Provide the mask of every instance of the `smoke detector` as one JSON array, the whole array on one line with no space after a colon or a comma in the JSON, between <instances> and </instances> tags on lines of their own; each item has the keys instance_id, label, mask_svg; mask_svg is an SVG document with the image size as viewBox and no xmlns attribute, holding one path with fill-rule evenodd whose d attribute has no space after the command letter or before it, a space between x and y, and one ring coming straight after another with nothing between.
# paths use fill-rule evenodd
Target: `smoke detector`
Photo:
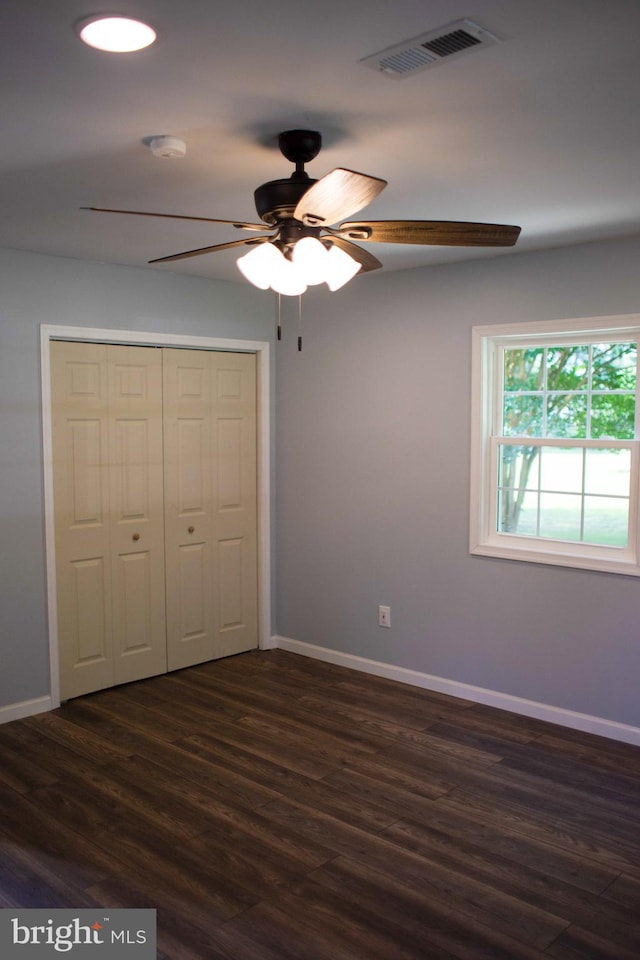
<instances>
[{"instance_id":1,"label":"smoke detector","mask_svg":"<svg viewBox=\"0 0 640 960\"><path fill-rule=\"evenodd\" d=\"M400 79L435 65L446 59L453 59L484 47L501 42L499 38L470 20L464 19L451 23L441 28L421 35L364 58L359 61L363 65L382 73L393 79Z\"/></svg>"},{"instance_id":2,"label":"smoke detector","mask_svg":"<svg viewBox=\"0 0 640 960\"><path fill-rule=\"evenodd\" d=\"M155 136L149 140L148 145L154 156L166 159L183 158L186 153L186 143L175 136Z\"/></svg>"}]
</instances>

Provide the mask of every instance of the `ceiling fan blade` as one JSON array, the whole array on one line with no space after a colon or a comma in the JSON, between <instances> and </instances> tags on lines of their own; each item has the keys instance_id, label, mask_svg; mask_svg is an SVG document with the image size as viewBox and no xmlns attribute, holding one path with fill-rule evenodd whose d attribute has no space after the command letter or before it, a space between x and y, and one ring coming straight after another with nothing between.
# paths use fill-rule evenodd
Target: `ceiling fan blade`
<instances>
[{"instance_id":1,"label":"ceiling fan blade","mask_svg":"<svg viewBox=\"0 0 640 960\"><path fill-rule=\"evenodd\" d=\"M294 217L308 225L316 226L323 225L328 226L358 211L374 200L387 184L387 181L343 168L336 168L312 185L304 194L295 208Z\"/></svg>"},{"instance_id":2,"label":"ceiling fan blade","mask_svg":"<svg viewBox=\"0 0 640 960\"><path fill-rule=\"evenodd\" d=\"M350 222L341 224L337 229L342 236L352 240L388 243L453 246L513 246L517 241L521 228L517 226L468 222L444 221L393 221Z\"/></svg>"},{"instance_id":3,"label":"ceiling fan blade","mask_svg":"<svg viewBox=\"0 0 640 960\"><path fill-rule=\"evenodd\" d=\"M92 207L83 207L80 209L98 212L102 212L175 219L197 221L211 223L226 224L240 229L253 230L271 230L272 226L264 223L258 224L239 221L234 221L202 217L149 212Z\"/></svg>"},{"instance_id":4,"label":"ceiling fan blade","mask_svg":"<svg viewBox=\"0 0 640 960\"><path fill-rule=\"evenodd\" d=\"M367 250L339 236L331 236L331 242L341 249L359 263L361 264L361 271L366 272L377 269L382 267L382 263Z\"/></svg>"},{"instance_id":5,"label":"ceiling fan blade","mask_svg":"<svg viewBox=\"0 0 640 960\"><path fill-rule=\"evenodd\" d=\"M227 242L186 251L177 254L159 258L148 261L149 264L170 262L197 256L235 247L248 246L264 243L275 238L276 236L249 238Z\"/></svg>"}]
</instances>

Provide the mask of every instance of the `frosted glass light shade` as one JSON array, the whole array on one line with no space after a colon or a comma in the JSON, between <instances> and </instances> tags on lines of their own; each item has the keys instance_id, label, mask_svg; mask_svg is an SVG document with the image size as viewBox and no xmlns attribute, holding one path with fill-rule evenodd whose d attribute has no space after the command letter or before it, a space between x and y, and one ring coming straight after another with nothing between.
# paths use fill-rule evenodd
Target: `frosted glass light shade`
<instances>
[{"instance_id":1,"label":"frosted glass light shade","mask_svg":"<svg viewBox=\"0 0 640 960\"><path fill-rule=\"evenodd\" d=\"M346 284L361 268L361 264L334 244L328 251L320 241L312 237L305 237L296 243L290 261L273 242L262 242L236 261L238 268L249 282L261 289L271 289L283 295L294 296L304 293L308 285L325 282L333 292Z\"/></svg>"},{"instance_id":2,"label":"frosted glass light shade","mask_svg":"<svg viewBox=\"0 0 640 960\"><path fill-rule=\"evenodd\" d=\"M272 275L280 268L280 261L284 261L283 253L271 243L267 242L254 247L246 254L237 260L237 267L249 282L261 289L268 289L271 284Z\"/></svg>"},{"instance_id":3,"label":"frosted glass light shade","mask_svg":"<svg viewBox=\"0 0 640 960\"><path fill-rule=\"evenodd\" d=\"M134 52L150 45L156 40L157 35L154 29L146 23L127 17L112 16L108 17L93 18L78 25L78 33L83 42L97 49L109 52Z\"/></svg>"},{"instance_id":4,"label":"frosted glass light shade","mask_svg":"<svg viewBox=\"0 0 640 960\"><path fill-rule=\"evenodd\" d=\"M254 285L262 289L266 289L270 287L275 291L284 295L298 295L305 292L307 285L303 277L291 261L287 260L279 249L272 242L265 242L253 248L249 253L238 259L237 266L246 278Z\"/></svg>"},{"instance_id":5,"label":"frosted glass light shade","mask_svg":"<svg viewBox=\"0 0 640 960\"><path fill-rule=\"evenodd\" d=\"M293 252L293 262L299 273L309 286L325 282L328 271L328 252L324 245L317 239L313 237L304 237L296 243Z\"/></svg>"},{"instance_id":6,"label":"frosted glass light shade","mask_svg":"<svg viewBox=\"0 0 640 960\"><path fill-rule=\"evenodd\" d=\"M331 291L336 291L346 284L361 268L361 264L334 244L327 253L327 285Z\"/></svg>"},{"instance_id":7,"label":"frosted glass light shade","mask_svg":"<svg viewBox=\"0 0 640 960\"><path fill-rule=\"evenodd\" d=\"M303 294L307 288L307 284L304 277L293 262L288 260L282 255L281 260L277 265L276 269L272 271L270 285L273 290L283 295L292 296Z\"/></svg>"}]
</instances>

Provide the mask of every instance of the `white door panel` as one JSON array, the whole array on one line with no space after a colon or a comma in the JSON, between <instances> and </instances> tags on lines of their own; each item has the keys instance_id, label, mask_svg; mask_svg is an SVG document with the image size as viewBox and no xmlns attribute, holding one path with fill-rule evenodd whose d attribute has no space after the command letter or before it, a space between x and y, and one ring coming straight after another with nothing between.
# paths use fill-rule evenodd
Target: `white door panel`
<instances>
[{"instance_id":1,"label":"white door panel","mask_svg":"<svg viewBox=\"0 0 640 960\"><path fill-rule=\"evenodd\" d=\"M167 611L167 642L170 670L257 647L256 440L255 406L256 398L255 358L251 355L167 349L163 353L164 374L165 498L166 561L168 590ZM225 521L224 514L233 514L233 520Z\"/></svg>"},{"instance_id":2,"label":"white door panel","mask_svg":"<svg viewBox=\"0 0 640 960\"><path fill-rule=\"evenodd\" d=\"M254 355L71 342L51 342L55 522L61 693L62 699L257 647L256 363Z\"/></svg>"},{"instance_id":3,"label":"white door panel","mask_svg":"<svg viewBox=\"0 0 640 960\"><path fill-rule=\"evenodd\" d=\"M114 633L114 683L127 682L167 671L166 660L163 479L162 400L162 353L156 348L109 345L107 349L109 386L111 545Z\"/></svg>"},{"instance_id":4,"label":"white door panel","mask_svg":"<svg viewBox=\"0 0 640 960\"><path fill-rule=\"evenodd\" d=\"M108 459L108 408L106 352L103 345L53 342L51 346L53 465L55 500L56 567L61 693L64 699L112 685L113 680L113 635L112 626Z\"/></svg>"}]
</instances>

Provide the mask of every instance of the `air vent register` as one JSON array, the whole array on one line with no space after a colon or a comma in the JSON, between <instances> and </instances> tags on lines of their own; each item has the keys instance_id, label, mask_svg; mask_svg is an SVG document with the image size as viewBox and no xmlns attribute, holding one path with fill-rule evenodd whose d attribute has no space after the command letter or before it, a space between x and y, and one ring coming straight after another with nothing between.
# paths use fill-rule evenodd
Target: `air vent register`
<instances>
[{"instance_id":1,"label":"air vent register","mask_svg":"<svg viewBox=\"0 0 640 960\"><path fill-rule=\"evenodd\" d=\"M391 47L362 59L361 64L384 74L393 79L400 79L437 64L445 59L449 60L500 42L498 38L470 20L463 19Z\"/></svg>"}]
</instances>

